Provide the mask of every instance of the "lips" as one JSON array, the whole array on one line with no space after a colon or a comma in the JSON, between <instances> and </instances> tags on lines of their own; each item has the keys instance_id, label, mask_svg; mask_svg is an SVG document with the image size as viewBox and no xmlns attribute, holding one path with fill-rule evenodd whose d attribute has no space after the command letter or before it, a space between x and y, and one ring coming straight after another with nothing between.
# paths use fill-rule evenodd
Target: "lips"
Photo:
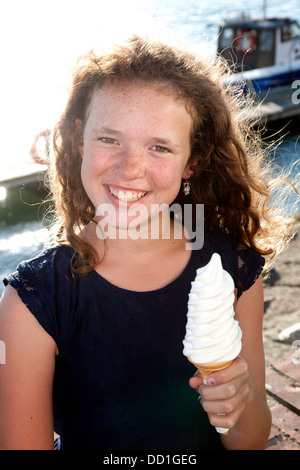
<instances>
[{"instance_id":1,"label":"lips","mask_svg":"<svg viewBox=\"0 0 300 470\"><path fill-rule=\"evenodd\" d=\"M144 192L140 191L127 190L123 189L121 190L111 186L107 186L108 189L111 194L115 197L121 201L129 202L133 202L137 201L147 194L147 191Z\"/></svg>"}]
</instances>

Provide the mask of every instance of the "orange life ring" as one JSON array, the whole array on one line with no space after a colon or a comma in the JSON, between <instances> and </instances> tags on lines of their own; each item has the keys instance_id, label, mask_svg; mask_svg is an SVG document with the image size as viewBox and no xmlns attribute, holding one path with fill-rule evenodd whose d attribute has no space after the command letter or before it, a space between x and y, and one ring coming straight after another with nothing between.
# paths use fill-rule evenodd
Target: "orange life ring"
<instances>
[{"instance_id":1,"label":"orange life ring","mask_svg":"<svg viewBox=\"0 0 300 470\"><path fill-rule=\"evenodd\" d=\"M242 55L246 53L247 51L247 54L252 53L255 51L257 42L257 34L256 30L252 29L241 29L237 31L237 36L235 40L235 43L237 51Z\"/></svg>"}]
</instances>

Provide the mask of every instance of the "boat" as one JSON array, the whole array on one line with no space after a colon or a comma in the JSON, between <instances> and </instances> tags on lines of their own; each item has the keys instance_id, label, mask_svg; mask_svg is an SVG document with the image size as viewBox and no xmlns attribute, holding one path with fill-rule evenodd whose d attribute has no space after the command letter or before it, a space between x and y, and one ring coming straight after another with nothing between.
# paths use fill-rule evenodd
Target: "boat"
<instances>
[{"instance_id":1,"label":"boat","mask_svg":"<svg viewBox=\"0 0 300 470\"><path fill-rule=\"evenodd\" d=\"M300 79L300 25L296 19L286 18L268 18L264 17L256 19L244 14L226 19L220 26L218 45L218 54L224 57L232 67L235 73L224 81L242 85L246 91L250 86L258 93L277 87L291 86L294 81Z\"/></svg>"}]
</instances>

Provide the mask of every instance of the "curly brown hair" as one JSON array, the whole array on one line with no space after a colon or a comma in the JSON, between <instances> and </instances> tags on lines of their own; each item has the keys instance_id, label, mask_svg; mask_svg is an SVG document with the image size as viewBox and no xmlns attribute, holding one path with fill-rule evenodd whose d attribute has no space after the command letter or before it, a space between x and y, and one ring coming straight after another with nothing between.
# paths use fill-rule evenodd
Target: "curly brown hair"
<instances>
[{"instance_id":1,"label":"curly brown hair","mask_svg":"<svg viewBox=\"0 0 300 470\"><path fill-rule=\"evenodd\" d=\"M72 86L65 109L53 132L53 149L54 157L49 167L49 182L55 205L58 226L56 239L59 243L71 245L79 256L73 266L73 273L88 273L99 261L93 248L80 237L80 230L94 218L95 210L84 189L81 180L80 132L76 123L78 119L85 125L90 101L94 91L106 84L119 84L137 81L167 85L184 101L193 118L193 129L190 159L193 163L192 167L193 173L190 179L192 190L189 202L205 204L205 227L231 233L238 241L252 248L270 260L277 254L290 235L287 231L279 233L279 224L284 224L284 218L274 217L274 210L268 204L271 194L271 184L267 174L263 148L258 134L252 131L248 121L241 119L243 93L224 85L222 77L230 72L223 59L218 58L210 63L202 59L196 54L177 46L140 36L135 36L101 56L92 51L80 58L74 70ZM186 203L187 199L179 195L175 202Z\"/></svg>"}]
</instances>

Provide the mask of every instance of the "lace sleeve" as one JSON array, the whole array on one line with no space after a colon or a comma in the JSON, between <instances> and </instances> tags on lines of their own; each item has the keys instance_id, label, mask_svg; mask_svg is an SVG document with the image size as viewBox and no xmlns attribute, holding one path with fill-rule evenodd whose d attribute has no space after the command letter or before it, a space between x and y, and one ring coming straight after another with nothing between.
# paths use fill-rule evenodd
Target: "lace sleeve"
<instances>
[{"instance_id":1,"label":"lace sleeve","mask_svg":"<svg viewBox=\"0 0 300 470\"><path fill-rule=\"evenodd\" d=\"M53 338L57 345L61 357L70 348L72 348L73 340L75 341L79 323L86 309L86 298L82 293L81 282L84 282L84 278L80 278L73 282L71 279L70 266L70 261L73 255L73 251L70 247L64 246L57 246L46 250L32 259L20 263L17 267L16 272L6 277L3 281L5 286L9 284L16 289L20 298L29 310L48 334Z\"/></svg>"},{"instance_id":2,"label":"lace sleeve","mask_svg":"<svg viewBox=\"0 0 300 470\"><path fill-rule=\"evenodd\" d=\"M239 244L237 251L237 263L238 285L238 297L245 291L249 289L255 282L258 278L262 272L265 264L265 259L258 253L243 244Z\"/></svg>"},{"instance_id":3,"label":"lace sleeve","mask_svg":"<svg viewBox=\"0 0 300 470\"><path fill-rule=\"evenodd\" d=\"M48 334L56 341L56 328L53 310L50 305L51 291L51 287L49 286L49 282L45 283L40 278L39 273L32 269L32 264L24 262L17 267L17 271L11 274L4 279L3 282L5 286L10 285L15 288L21 300L35 317Z\"/></svg>"}]
</instances>

